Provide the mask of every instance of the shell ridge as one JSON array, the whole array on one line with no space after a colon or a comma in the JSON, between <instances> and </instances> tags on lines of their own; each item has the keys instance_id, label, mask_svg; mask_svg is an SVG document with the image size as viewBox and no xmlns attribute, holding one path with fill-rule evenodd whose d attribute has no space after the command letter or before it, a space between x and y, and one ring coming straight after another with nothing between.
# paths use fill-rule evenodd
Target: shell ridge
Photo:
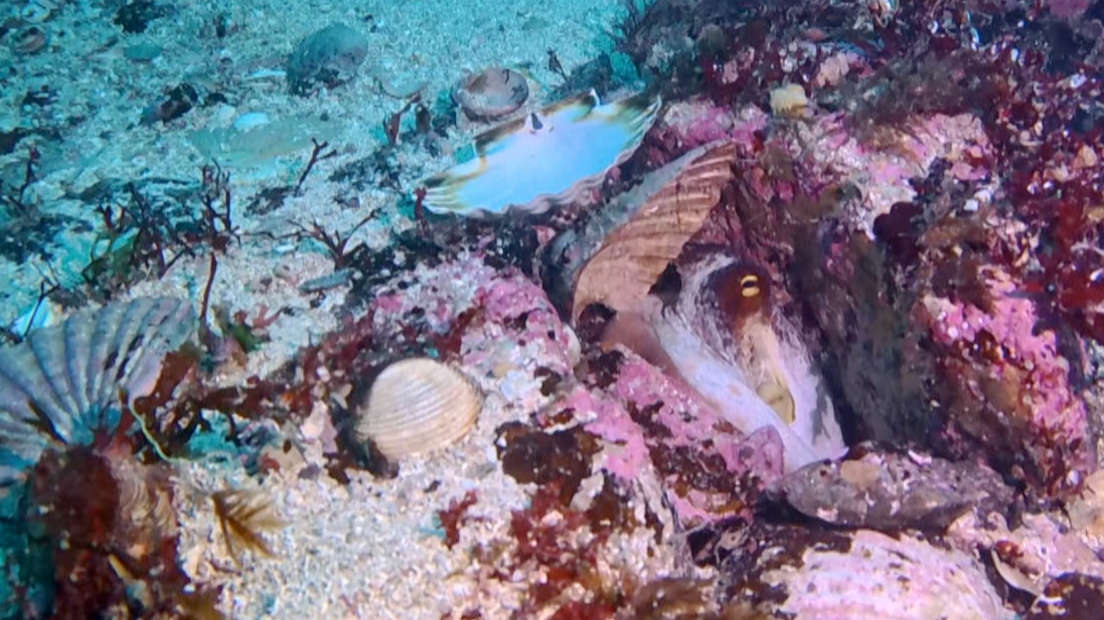
<instances>
[{"instance_id":1,"label":"shell ridge","mask_svg":"<svg viewBox=\"0 0 1104 620\"><path fill-rule=\"evenodd\" d=\"M40 368L36 355L25 346L21 346L7 350L0 354L0 373L23 393L25 413L24 422L30 426L41 420L40 416L53 427L54 431L64 440L68 440L72 435L72 421L60 403L53 399L54 392Z\"/></svg>"},{"instance_id":2,"label":"shell ridge","mask_svg":"<svg viewBox=\"0 0 1104 620\"><path fill-rule=\"evenodd\" d=\"M147 396L152 390L161 374L162 366L161 362L166 354L178 348L193 331L195 316L190 304L186 301L173 298L162 298L157 301L155 310L158 314L142 331L144 336L141 349L133 351L131 357L132 361L120 382L120 386L125 388L131 403L136 398Z\"/></svg>"},{"instance_id":3,"label":"shell ridge","mask_svg":"<svg viewBox=\"0 0 1104 620\"><path fill-rule=\"evenodd\" d=\"M87 376L84 370L84 363L88 358L90 334L89 323L87 319L84 320L70 320L63 323L65 346L65 367L68 374L71 388L71 395L76 402L77 410L81 412L87 412L91 407L87 392Z\"/></svg>"},{"instance_id":4,"label":"shell ridge","mask_svg":"<svg viewBox=\"0 0 1104 620\"><path fill-rule=\"evenodd\" d=\"M69 380L68 362L65 346L66 341L65 324L35 330L28 336L27 342L37 361L39 367L57 402L65 413L72 418L79 416L80 410L79 405L73 394L74 387Z\"/></svg>"},{"instance_id":5,"label":"shell ridge","mask_svg":"<svg viewBox=\"0 0 1104 620\"><path fill-rule=\"evenodd\" d=\"M31 396L15 381L8 376L5 357L0 354L0 464L10 462L2 452L6 451L20 458L36 458L46 444L46 440L36 431L35 424L40 422L31 405ZM3 484L3 476L0 476L0 484Z\"/></svg>"},{"instance_id":6,"label":"shell ridge","mask_svg":"<svg viewBox=\"0 0 1104 620\"><path fill-rule=\"evenodd\" d=\"M429 358L409 358L392 363L380 373L370 388L366 402L357 407L356 433L359 441L372 441L380 452L389 459L440 449L460 439L472 428L482 407L484 397L465 374L451 366Z\"/></svg>"},{"instance_id":7,"label":"shell ridge","mask_svg":"<svg viewBox=\"0 0 1104 620\"><path fill-rule=\"evenodd\" d=\"M103 365L103 375L96 401L98 410L98 422L103 420L104 411L118 399L118 386L126 366L130 350L142 338L141 333L142 328L147 322L149 316L157 310L151 299L140 299L133 302L128 306L121 320L116 326Z\"/></svg>"},{"instance_id":8,"label":"shell ridge","mask_svg":"<svg viewBox=\"0 0 1104 620\"><path fill-rule=\"evenodd\" d=\"M95 410L102 406L100 395L107 370L106 365L110 356L114 327L124 320L131 308L120 304L113 304L99 309L95 316L95 325L91 337L89 349L89 356L85 365L86 382L89 406L88 415L99 415Z\"/></svg>"}]
</instances>

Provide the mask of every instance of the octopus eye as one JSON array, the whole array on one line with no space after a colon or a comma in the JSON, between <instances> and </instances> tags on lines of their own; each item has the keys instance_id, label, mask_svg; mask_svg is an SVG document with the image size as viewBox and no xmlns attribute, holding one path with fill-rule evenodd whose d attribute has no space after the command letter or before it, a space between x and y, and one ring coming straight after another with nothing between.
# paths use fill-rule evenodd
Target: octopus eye
<instances>
[{"instance_id":1,"label":"octopus eye","mask_svg":"<svg viewBox=\"0 0 1104 620\"><path fill-rule=\"evenodd\" d=\"M759 277L755 275L745 275L740 280L741 295L745 298L750 298L757 297L761 292L759 280Z\"/></svg>"}]
</instances>

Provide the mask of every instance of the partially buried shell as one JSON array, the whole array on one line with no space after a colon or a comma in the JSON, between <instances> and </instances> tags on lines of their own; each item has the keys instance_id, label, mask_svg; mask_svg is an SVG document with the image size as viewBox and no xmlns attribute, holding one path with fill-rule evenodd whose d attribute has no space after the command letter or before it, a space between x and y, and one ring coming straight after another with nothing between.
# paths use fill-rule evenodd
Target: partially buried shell
<instances>
[{"instance_id":1,"label":"partially buried shell","mask_svg":"<svg viewBox=\"0 0 1104 620\"><path fill-rule=\"evenodd\" d=\"M902 532L888 535L870 530L827 530L806 526L756 523L738 528L721 526L715 547L709 542L700 557L719 557L720 588L735 600L749 601L763 617L800 620L1011 620L1018 616L1004 606L983 565L974 555L936 540Z\"/></svg>"},{"instance_id":2,"label":"partially buried shell","mask_svg":"<svg viewBox=\"0 0 1104 620\"><path fill-rule=\"evenodd\" d=\"M588 304L599 302L617 311L635 310L668 265L675 262L689 239L698 232L720 199L722 188L733 179L732 166L736 158L735 144L729 142L696 150L670 165L670 173L665 169L649 175L664 184L659 190L649 196L629 219L605 237L600 248L582 267L575 282L572 314L575 319Z\"/></svg>"},{"instance_id":3,"label":"partially buried shell","mask_svg":"<svg viewBox=\"0 0 1104 620\"><path fill-rule=\"evenodd\" d=\"M500 118L515 111L527 100L529 93L528 83L524 76L518 72L507 68L493 67L464 77L453 90L453 98L460 106L468 118L474 120L490 120Z\"/></svg>"},{"instance_id":4,"label":"partially buried shell","mask_svg":"<svg viewBox=\"0 0 1104 620\"><path fill-rule=\"evenodd\" d=\"M149 395L157 385L165 355L179 348L192 332L196 318L188 301L170 298L140 298L132 301L76 313L61 324L32 331L25 342L16 346L0 349L0 484L10 482L23 469L36 463L47 444L89 444L96 430L113 428L118 423L121 394L131 401Z\"/></svg>"},{"instance_id":5,"label":"partially buried shell","mask_svg":"<svg viewBox=\"0 0 1104 620\"><path fill-rule=\"evenodd\" d=\"M362 443L373 442L376 449L390 461L407 455L426 452L442 448L462 438L473 426L482 408L483 396L476 386L460 372L443 363L427 358L412 358L392 363L381 372L371 386L367 398L357 409L356 437Z\"/></svg>"}]
</instances>

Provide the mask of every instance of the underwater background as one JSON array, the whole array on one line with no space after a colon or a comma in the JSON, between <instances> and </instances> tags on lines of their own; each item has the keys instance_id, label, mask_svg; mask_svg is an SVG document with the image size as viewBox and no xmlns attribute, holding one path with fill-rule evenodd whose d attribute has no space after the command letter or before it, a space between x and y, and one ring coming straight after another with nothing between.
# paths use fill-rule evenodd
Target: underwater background
<instances>
[{"instance_id":1,"label":"underwater background","mask_svg":"<svg viewBox=\"0 0 1104 620\"><path fill-rule=\"evenodd\" d=\"M869 620L1104 619L1104 0L492 0L337 1L1 0L0 34L0 618Z\"/></svg>"}]
</instances>

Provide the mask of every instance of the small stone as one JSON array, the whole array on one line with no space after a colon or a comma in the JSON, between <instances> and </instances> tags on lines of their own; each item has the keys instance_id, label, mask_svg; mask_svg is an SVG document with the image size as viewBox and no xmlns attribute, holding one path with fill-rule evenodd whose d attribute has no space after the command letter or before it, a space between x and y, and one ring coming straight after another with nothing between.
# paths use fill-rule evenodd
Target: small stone
<instances>
[{"instance_id":1,"label":"small stone","mask_svg":"<svg viewBox=\"0 0 1104 620\"><path fill-rule=\"evenodd\" d=\"M350 81L367 55L367 41L358 31L341 24L333 24L305 38L296 48L289 58L287 68L287 78L290 90L294 94L304 96L311 94L321 88L332 88Z\"/></svg>"},{"instance_id":2,"label":"small stone","mask_svg":"<svg viewBox=\"0 0 1104 620\"><path fill-rule=\"evenodd\" d=\"M1012 491L992 469L973 463L953 463L940 458L918 459L891 453L882 454L871 452L847 461L811 464L788 475L777 486L790 506L804 514L835 525L893 531L905 528L943 529L968 510L974 509L983 517L991 512L1006 512L1012 501Z\"/></svg>"}]
</instances>

